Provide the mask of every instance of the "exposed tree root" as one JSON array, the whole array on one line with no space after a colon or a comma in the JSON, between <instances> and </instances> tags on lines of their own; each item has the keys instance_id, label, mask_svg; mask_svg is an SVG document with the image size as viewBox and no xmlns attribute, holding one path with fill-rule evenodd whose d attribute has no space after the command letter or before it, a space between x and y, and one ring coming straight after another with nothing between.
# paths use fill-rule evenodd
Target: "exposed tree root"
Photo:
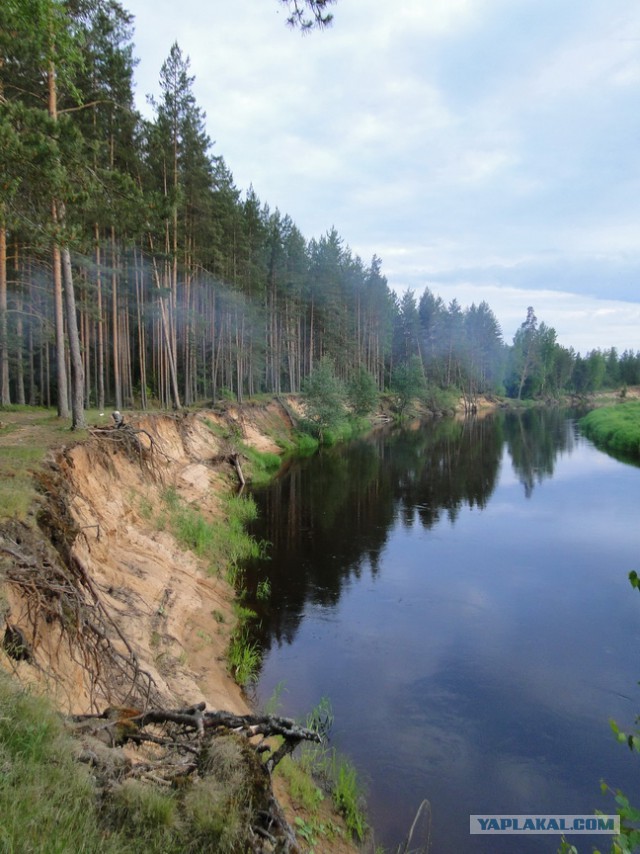
<instances>
[{"instance_id":1,"label":"exposed tree root","mask_svg":"<svg viewBox=\"0 0 640 854\"><path fill-rule=\"evenodd\" d=\"M20 630L22 641L19 647L29 649L28 659L56 681L53 671L37 653L42 627L57 624L59 631L58 654L64 641L71 659L81 666L87 682L93 708L105 696L116 702L140 704L144 708L158 701L160 695L152 676L141 667L133 649L104 606L98 591L79 561L71 558L67 567L53 554L43 551L35 554L21 543L28 535L27 528L16 523L12 538L7 530L0 534L0 565L3 577L20 595L24 610L18 621L28 626L28 631Z\"/></svg>"},{"instance_id":2,"label":"exposed tree root","mask_svg":"<svg viewBox=\"0 0 640 854\"><path fill-rule=\"evenodd\" d=\"M161 480L161 471L158 465L158 454L169 461L170 457L163 451L155 437L147 430L135 427L127 422L120 415L120 420L116 420L115 426L95 427L89 428L90 435L100 443L105 443L122 451L128 459L136 462L156 480Z\"/></svg>"}]
</instances>

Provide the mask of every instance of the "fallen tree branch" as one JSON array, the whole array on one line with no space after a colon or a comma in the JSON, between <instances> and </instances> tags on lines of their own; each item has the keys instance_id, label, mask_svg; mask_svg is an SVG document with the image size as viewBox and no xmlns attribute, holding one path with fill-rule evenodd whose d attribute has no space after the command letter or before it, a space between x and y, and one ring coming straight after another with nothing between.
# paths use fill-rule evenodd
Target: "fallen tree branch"
<instances>
[{"instance_id":1,"label":"fallen tree branch","mask_svg":"<svg viewBox=\"0 0 640 854\"><path fill-rule=\"evenodd\" d=\"M269 756L264 765L270 773L282 758L293 751L301 741L320 743L322 738L316 731L299 725L291 718L267 715L237 715L223 710L205 711L207 705L203 702L192 706L179 709L150 709L137 715L135 710L110 707L101 714L75 715L69 719L74 722L86 724L92 721L96 724L95 732L111 731L113 744L146 740L162 745L162 739L144 731L150 725L179 727L180 733L172 732L170 744L180 749L184 746L184 738L193 733L200 740L207 734L214 737L226 731L252 739L259 735L262 739L255 747L258 752L264 752L264 740L278 736L283 739L282 745ZM193 752L193 746L188 746L188 752Z\"/></svg>"},{"instance_id":2,"label":"fallen tree branch","mask_svg":"<svg viewBox=\"0 0 640 854\"><path fill-rule=\"evenodd\" d=\"M302 741L321 742L321 737L316 731L300 725L290 718L267 715L238 715L222 710L206 711L205 702L187 707L175 709L155 708L139 713L134 709L109 707L100 714L73 715L67 718L75 734L90 746L81 752L81 760L100 767L105 787L130 779L185 791L185 786L197 786L198 782L210 775L215 776L217 765L214 747L225 739L231 739L241 746L242 755L251 759L247 766L256 793L260 793L246 828L251 843L245 850L258 853L298 851L294 833L273 794L270 779L276 764ZM149 755L141 755L141 761L110 768L108 760L101 756L98 743L108 746L107 754L118 754L118 747L128 742L142 746L146 742L151 742L154 751ZM273 743L276 736L283 744Z\"/></svg>"}]
</instances>

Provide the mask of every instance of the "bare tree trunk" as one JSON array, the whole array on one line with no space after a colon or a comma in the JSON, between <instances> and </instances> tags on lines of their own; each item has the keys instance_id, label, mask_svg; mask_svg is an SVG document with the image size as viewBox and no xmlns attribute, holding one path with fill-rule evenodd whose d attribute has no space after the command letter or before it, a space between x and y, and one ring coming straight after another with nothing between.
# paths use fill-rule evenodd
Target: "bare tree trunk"
<instances>
[{"instance_id":1,"label":"bare tree trunk","mask_svg":"<svg viewBox=\"0 0 640 854\"><path fill-rule=\"evenodd\" d=\"M89 408L91 397L91 328L90 313L88 303L88 296L86 284L86 277L83 276L83 283L82 296L80 308L80 318L81 350L83 362L84 386L84 400L87 408Z\"/></svg>"},{"instance_id":2,"label":"bare tree trunk","mask_svg":"<svg viewBox=\"0 0 640 854\"><path fill-rule=\"evenodd\" d=\"M71 383L71 400L72 430L86 427L84 407L84 380L82 358L77 322L74 287L70 253L68 246L61 247L62 268L70 355Z\"/></svg>"},{"instance_id":3,"label":"bare tree trunk","mask_svg":"<svg viewBox=\"0 0 640 854\"><path fill-rule=\"evenodd\" d=\"M112 284L112 351L113 371L115 398L115 405L117 410L122 409L122 391L120 371L120 357L119 334L118 311L118 288L117 263L115 233L115 228L111 227L111 260L112 274L111 278Z\"/></svg>"},{"instance_id":4,"label":"bare tree trunk","mask_svg":"<svg viewBox=\"0 0 640 854\"><path fill-rule=\"evenodd\" d=\"M140 376L140 404L142 409L147 409L148 405L147 394L146 351L146 340L144 322L144 311L143 294L144 276L142 264L138 264L138 254L136 249L134 249L135 282L136 288L136 305L138 329L138 346L139 352L138 356Z\"/></svg>"},{"instance_id":5,"label":"bare tree trunk","mask_svg":"<svg viewBox=\"0 0 640 854\"><path fill-rule=\"evenodd\" d=\"M241 325L238 321L237 309L236 311L235 327L236 372L237 378L237 400L240 405L243 401L243 386L244 364L244 313L243 311Z\"/></svg>"},{"instance_id":6,"label":"bare tree trunk","mask_svg":"<svg viewBox=\"0 0 640 854\"><path fill-rule=\"evenodd\" d=\"M97 303L97 405L100 412L104 412L105 400L105 363L104 340L104 322L102 292L102 273L99 226L96 222L95 227L95 252L96 274Z\"/></svg>"},{"instance_id":7,"label":"bare tree trunk","mask_svg":"<svg viewBox=\"0 0 640 854\"><path fill-rule=\"evenodd\" d=\"M4 405L11 404L9 380L8 324L7 319L7 258L6 235L6 226L2 215L4 208L0 206L0 402Z\"/></svg>"},{"instance_id":8,"label":"bare tree trunk","mask_svg":"<svg viewBox=\"0 0 640 854\"><path fill-rule=\"evenodd\" d=\"M56 351L58 390L58 415L65 418L69 417L68 389L65 356L64 323L64 312L62 290L62 278L60 248L56 237L53 247L53 259L54 293L56 328ZM58 121L57 102L56 71L54 63L50 60L47 72L48 94L48 110L49 116L54 122ZM55 198L52 202L52 220L55 228L58 224L59 214L57 203ZM62 214L59 219L64 219Z\"/></svg>"},{"instance_id":9,"label":"bare tree trunk","mask_svg":"<svg viewBox=\"0 0 640 854\"><path fill-rule=\"evenodd\" d=\"M54 243L53 250L53 260L54 298L56 357L57 399L57 406L58 416L62 418L68 418L70 414L68 399L68 387L65 354L64 311L60 247ZM58 221L54 201L53 205L54 221Z\"/></svg>"},{"instance_id":10,"label":"bare tree trunk","mask_svg":"<svg viewBox=\"0 0 640 854\"><path fill-rule=\"evenodd\" d=\"M26 400L24 382L24 357L23 334L23 305L22 282L16 287L16 402L20 405L26 405Z\"/></svg>"},{"instance_id":11,"label":"bare tree trunk","mask_svg":"<svg viewBox=\"0 0 640 854\"><path fill-rule=\"evenodd\" d=\"M29 377L29 406L36 406L37 400L35 374L35 357L34 334L34 321L35 323L34 308L35 302L33 276L30 269L28 279L29 283L28 298L30 309L30 315L28 323L28 355Z\"/></svg>"},{"instance_id":12,"label":"bare tree trunk","mask_svg":"<svg viewBox=\"0 0 640 854\"><path fill-rule=\"evenodd\" d=\"M166 350L174 407L179 410L181 406L174 352L172 348L172 339L166 307L165 301L160 295L159 302L162 325L162 331ZM159 291L161 291L161 285L154 255L153 262L155 279ZM153 254L153 244L150 237L151 245L151 251Z\"/></svg>"},{"instance_id":13,"label":"bare tree trunk","mask_svg":"<svg viewBox=\"0 0 640 854\"><path fill-rule=\"evenodd\" d=\"M129 313L126 310L123 314L124 336L123 352L124 372L126 382L124 398L133 407L133 380L132 365L131 350L133 342L131 336Z\"/></svg>"}]
</instances>

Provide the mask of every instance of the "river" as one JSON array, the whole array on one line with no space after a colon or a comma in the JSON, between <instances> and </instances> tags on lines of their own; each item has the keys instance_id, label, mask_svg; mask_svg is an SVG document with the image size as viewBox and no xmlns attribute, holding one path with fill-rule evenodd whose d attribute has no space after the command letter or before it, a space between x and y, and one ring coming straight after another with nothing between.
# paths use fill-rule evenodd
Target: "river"
<instances>
[{"instance_id":1,"label":"river","mask_svg":"<svg viewBox=\"0 0 640 854\"><path fill-rule=\"evenodd\" d=\"M640 759L615 741L608 724L610 717L629 729L640 710L640 596L627 582L628 571L640 568L640 470L596 450L564 412L535 410L522 415L502 414L465 422L446 420L381 431L287 467L270 487L255 493L262 517L254 533L270 542L269 559L248 569L249 590L266 577L271 583L271 599L254 603L262 621L257 635L264 652L256 693L259 704L279 692L282 713L302 717L324 697L330 698L335 718L331 742L353 760L366 784L369 814L377 842L390 849L402 839L421 800L428 799L432 810L432 851L436 854L467 852L556 852L559 837L469 836L469 814L575 814L614 811L612 797L600 792L600 779L635 796ZM571 839L583 853L608 840L576 836Z\"/></svg>"}]
</instances>

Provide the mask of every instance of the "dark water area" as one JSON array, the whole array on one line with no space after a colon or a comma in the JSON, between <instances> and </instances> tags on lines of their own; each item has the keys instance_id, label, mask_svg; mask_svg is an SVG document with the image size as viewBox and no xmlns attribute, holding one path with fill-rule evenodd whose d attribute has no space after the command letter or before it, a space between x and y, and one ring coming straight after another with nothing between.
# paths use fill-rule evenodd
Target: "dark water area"
<instances>
[{"instance_id":1,"label":"dark water area","mask_svg":"<svg viewBox=\"0 0 640 854\"><path fill-rule=\"evenodd\" d=\"M640 596L627 582L628 571L640 568L640 470L597 451L565 413L536 411L465 422L446 421L377 433L291 466L268 488L255 494L262 515L256 534L271 542L270 559L248 569L249 590L265 577L271 580L271 600L254 605L262 617L258 636L265 654L256 690L258 702L265 703L281 685L282 713L302 717L324 697L329 697L335 714L332 743L354 761L366 784L370 817L377 843L391 849L403 838L422 799L429 799L433 813L432 852L556 852L560 837L469 836L469 814L576 814L614 811L613 798L599 791L601 778L640 802L640 759L615 741L608 724L610 717L629 729L640 710ZM608 849L606 837L572 837L582 853L599 844Z\"/></svg>"}]
</instances>

